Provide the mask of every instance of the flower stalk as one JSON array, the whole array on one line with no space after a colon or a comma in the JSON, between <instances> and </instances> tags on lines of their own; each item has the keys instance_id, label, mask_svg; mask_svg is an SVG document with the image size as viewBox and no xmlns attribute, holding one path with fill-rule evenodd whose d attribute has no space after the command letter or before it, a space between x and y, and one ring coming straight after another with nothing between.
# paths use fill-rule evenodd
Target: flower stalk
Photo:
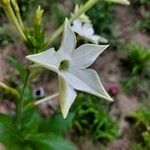
<instances>
[{"instance_id":1,"label":"flower stalk","mask_svg":"<svg viewBox=\"0 0 150 150\"><path fill-rule=\"evenodd\" d=\"M32 104L36 106L48 101L55 98L59 96L59 93L57 93L52 95L51 95L47 97L37 101L38 102L36 102Z\"/></svg>"},{"instance_id":2,"label":"flower stalk","mask_svg":"<svg viewBox=\"0 0 150 150\"><path fill-rule=\"evenodd\" d=\"M13 88L12 88L5 84L1 82L0 83L0 87L4 89L9 93L10 93L18 98L19 98L19 93L16 91L18 90L16 90Z\"/></svg>"},{"instance_id":3,"label":"flower stalk","mask_svg":"<svg viewBox=\"0 0 150 150\"><path fill-rule=\"evenodd\" d=\"M17 104L17 111L16 115L17 125L18 129L21 129L21 121L23 110L23 108L24 94L29 81L30 74L30 70L28 70L26 77L26 79L23 87L22 90L20 98Z\"/></svg>"},{"instance_id":4,"label":"flower stalk","mask_svg":"<svg viewBox=\"0 0 150 150\"><path fill-rule=\"evenodd\" d=\"M26 104L24 108L27 109L27 108L37 106L41 104L51 100L59 96L59 93L55 93L55 94L49 96L35 102L28 103L27 106Z\"/></svg>"},{"instance_id":5,"label":"flower stalk","mask_svg":"<svg viewBox=\"0 0 150 150\"><path fill-rule=\"evenodd\" d=\"M13 8L14 10L19 23L22 29L23 31L24 29L24 27L22 19L20 14L20 10L18 4L17 5L17 0L11 0L11 2L13 6Z\"/></svg>"}]
</instances>

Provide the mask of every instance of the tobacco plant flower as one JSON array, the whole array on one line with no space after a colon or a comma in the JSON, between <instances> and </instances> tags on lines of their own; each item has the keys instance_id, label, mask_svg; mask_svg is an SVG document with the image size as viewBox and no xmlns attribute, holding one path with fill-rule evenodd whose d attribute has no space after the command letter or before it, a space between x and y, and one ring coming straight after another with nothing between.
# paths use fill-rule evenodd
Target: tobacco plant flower
<instances>
[{"instance_id":1,"label":"tobacco plant flower","mask_svg":"<svg viewBox=\"0 0 150 150\"><path fill-rule=\"evenodd\" d=\"M83 23L80 19L76 19L73 23L72 27L71 27L73 31L82 37L83 37L88 40L95 44L98 44L99 42L103 43L107 43L108 42L106 38L102 37L99 35L94 34L94 29L91 23Z\"/></svg>"},{"instance_id":2,"label":"tobacco plant flower","mask_svg":"<svg viewBox=\"0 0 150 150\"><path fill-rule=\"evenodd\" d=\"M76 45L76 38L74 32L73 32L67 19L65 21L64 27L64 31L62 41L60 48L56 51L52 48L41 53L36 54L27 56L26 58L34 62L39 64L44 67L49 69L57 73L58 74L59 84L59 95L61 108L63 115L65 119L67 115L69 110L77 95L76 91L74 90L77 90L89 93L102 98L112 101L112 99L105 90L101 82L97 73L92 69L86 68L89 67L96 59L108 46L109 45L103 45L85 44L75 49Z\"/></svg>"}]
</instances>

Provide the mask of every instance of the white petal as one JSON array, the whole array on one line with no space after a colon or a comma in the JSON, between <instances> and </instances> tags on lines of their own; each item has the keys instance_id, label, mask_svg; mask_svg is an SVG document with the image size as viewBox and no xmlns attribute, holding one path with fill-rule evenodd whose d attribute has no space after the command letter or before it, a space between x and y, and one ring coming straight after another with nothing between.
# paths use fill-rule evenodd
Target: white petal
<instances>
[{"instance_id":1,"label":"white petal","mask_svg":"<svg viewBox=\"0 0 150 150\"><path fill-rule=\"evenodd\" d=\"M93 35L92 37L91 35L91 40L93 40L97 45L99 42L103 43L107 43L109 41L107 39L98 35Z\"/></svg>"},{"instance_id":2,"label":"white petal","mask_svg":"<svg viewBox=\"0 0 150 150\"><path fill-rule=\"evenodd\" d=\"M59 76L59 94L61 109L62 113L64 118L66 118L70 108L75 99L77 95L74 89L70 86L68 84L64 79L63 77Z\"/></svg>"},{"instance_id":3,"label":"white petal","mask_svg":"<svg viewBox=\"0 0 150 150\"><path fill-rule=\"evenodd\" d=\"M73 61L73 65L74 67L83 68L89 67L97 58L109 45L99 45L89 44L85 44L81 46L73 51L72 57Z\"/></svg>"},{"instance_id":4,"label":"white petal","mask_svg":"<svg viewBox=\"0 0 150 150\"><path fill-rule=\"evenodd\" d=\"M81 33L82 24L80 20L78 19L76 19L73 23L72 27L71 27L74 32L80 35Z\"/></svg>"},{"instance_id":5,"label":"white petal","mask_svg":"<svg viewBox=\"0 0 150 150\"><path fill-rule=\"evenodd\" d=\"M87 23L85 23L82 28L82 33L86 36L88 37L93 35L94 34L94 30L91 24Z\"/></svg>"},{"instance_id":6,"label":"white petal","mask_svg":"<svg viewBox=\"0 0 150 150\"><path fill-rule=\"evenodd\" d=\"M95 71L91 69L74 69L70 70L70 72L64 72L63 75L66 81L74 88L78 90L86 92L94 95L108 100L113 101L111 97L108 95L103 86L96 71Z\"/></svg>"},{"instance_id":7,"label":"white petal","mask_svg":"<svg viewBox=\"0 0 150 150\"><path fill-rule=\"evenodd\" d=\"M56 52L55 52L54 48L52 48L50 49L40 53L26 56L27 60L28 58L29 60L39 64L42 66L47 68L53 71L57 72L58 70L59 64L56 56Z\"/></svg>"},{"instance_id":8,"label":"white petal","mask_svg":"<svg viewBox=\"0 0 150 150\"><path fill-rule=\"evenodd\" d=\"M66 17L64 28L63 36L61 45L59 49L59 50L64 52L66 54L70 55L75 48L76 46L76 38L74 33L71 28L71 27L67 18Z\"/></svg>"}]
</instances>

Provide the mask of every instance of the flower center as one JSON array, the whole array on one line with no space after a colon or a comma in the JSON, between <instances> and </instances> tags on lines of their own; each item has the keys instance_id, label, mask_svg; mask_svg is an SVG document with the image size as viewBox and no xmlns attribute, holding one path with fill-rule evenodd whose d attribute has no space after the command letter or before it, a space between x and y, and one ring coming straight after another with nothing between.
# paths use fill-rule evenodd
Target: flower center
<instances>
[{"instance_id":1,"label":"flower center","mask_svg":"<svg viewBox=\"0 0 150 150\"><path fill-rule=\"evenodd\" d=\"M63 60L60 62L59 69L60 70L68 70L70 65L69 60Z\"/></svg>"}]
</instances>

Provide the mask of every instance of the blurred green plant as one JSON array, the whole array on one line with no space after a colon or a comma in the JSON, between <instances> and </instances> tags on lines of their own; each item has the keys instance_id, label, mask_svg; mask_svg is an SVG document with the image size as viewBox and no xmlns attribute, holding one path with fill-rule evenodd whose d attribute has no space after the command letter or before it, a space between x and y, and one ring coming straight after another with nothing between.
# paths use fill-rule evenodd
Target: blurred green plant
<instances>
[{"instance_id":1,"label":"blurred green plant","mask_svg":"<svg viewBox=\"0 0 150 150\"><path fill-rule=\"evenodd\" d=\"M137 22L137 26L141 29L145 29L149 31L150 31L150 14L148 11L146 14L145 12L143 19Z\"/></svg>"},{"instance_id":2,"label":"blurred green plant","mask_svg":"<svg viewBox=\"0 0 150 150\"><path fill-rule=\"evenodd\" d=\"M149 150L150 148L150 110L147 108L141 108L136 111L132 113L131 112L130 119L134 120L133 121L133 127L137 133L136 136L137 134L135 141L135 142L132 147L133 150Z\"/></svg>"},{"instance_id":3,"label":"blurred green plant","mask_svg":"<svg viewBox=\"0 0 150 150\"><path fill-rule=\"evenodd\" d=\"M75 131L75 133L78 133L78 136L83 135L88 135L93 138L94 141L97 142L99 141L101 144L105 144L109 141L113 140L118 137L119 133L118 134L117 124L108 113L103 109L106 109L98 101L100 100L95 97L82 93L77 97L75 105L73 107L73 111L75 114L74 122L73 124L73 128Z\"/></svg>"},{"instance_id":4,"label":"blurred green plant","mask_svg":"<svg viewBox=\"0 0 150 150\"><path fill-rule=\"evenodd\" d=\"M0 44L1 46L5 46L9 44L9 43L13 43L15 39L14 35L12 38L12 35L10 31L8 26L5 24L4 25L0 27Z\"/></svg>"},{"instance_id":5,"label":"blurred green plant","mask_svg":"<svg viewBox=\"0 0 150 150\"><path fill-rule=\"evenodd\" d=\"M64 138L67 134L72 125L74 114L70 113L68 117L64 120L59 112L57 112L50 118L43 118L40 114L38 110L39 109L33 109L32 107L24 107L23 113L21 119L22 120L21 125L22 125L21 129L16 126L17 117L12 114L11 116L3 114L0 114L0 143L1 143L9 150L21 150L19 149L26 150L58 150L62 149L67 150L74 150L76 149L74 145L69 142L66 138ZM23 86L23 84L26 78L27 71L24 65L16 58L11 56L7 56L6 59L17 71L18 75L15 79L10 78L10 81L8 81L9 85L10 85L20 93L21 93ZM33 98L32 88L31 88L29 83L24 92L24 101L23 106L28 106L25 104L27 104L34 101ZM12 97L8 99L13 101L13 97ZM9 94L5 95L9 97Z\"/></svg>"},{"instance_id":6,"label":"blurred green plant","mask_svg":"<svg viewBox=\"0 0 150 150\"><path fill-rule=\"evenodd\" d=\"M90 18L90 19L92 22L94 28L96 32L96 34L99 34L105 37L106 36L110 38L110 36L111 38L113 34L114 36L114 27L113 23L114 25L114 20L115 8L112 4L106 3L101 3L94 6L94 7L87 12L87 14ZM84 2L86 1L88 0L84 0Z\"/></svg>"},{"instance_id":7,"label":"blurred green plant","mask_svg":"<svg viewBox=\"0 0 150 150\"><path fill-rule=\"evenodd\" d=\"M4 145L5 145L7 149L16 150L21 150L19 149L26 150L58 150L62 149L67 150L75 150L75 146L69 142L64 137L70 129L73 117L73 114L70 114L68 118L65 120L62 118L60 113L56 113L50 118L45 118L41 117L41 116L36 109L28 109L23 112L23 117L22 115L23 120L22 125L23 125L21 130L17 130L19 129L15 126L15 119L12 117L2 114L0 114L0 142ZM62 124L61 126L59 125Z\"/></svg>"},{"instance_id":8,"label":"blurred green plant","mask_svg":"<svg viewBox=\"0 0 150 150\"><path fill-rule=\"evenodd\" d=\"M132 3L139 5L146 4L144 5L149 5L150 3L150 1L148 0L132 0Z\"/></svg>"},{"instance_id":9,"label":"blurred green plant","mask_svg":"<svg viewBox=\"0 0 150 150\"><path fill-rule=\"evenodd\" d=\"M123 78L121 81L124 87L129 90L136 86L139 82L141 83L145 81L149 84L149 81L148 83L150 76L149 77L150 69L150 53L149 49L146 48L138 44L134 43L128 45L128 54L126 60L123 60L123 64L128 70L128 76Z\"/></svg>"},{"instance_id":10,"label":"blurred green plant","mask_svg":"<svg viewBox=\"0 0 150 150\"><path fill-rule=\"evenodd\" d=\"M29 1L25 0L18 0L18 3L22 17L25 19L26 19L30 11L37 7L37 6L41 4L42 0L27 0Z\"/></svg>"},{"instance_id":11,"label":"blurred green plant","mask_svg":"<svg viewBox=\"0 0 150 150\"><path fill-rule=\"evenodd\" d=\"M68 16L67 12L63 6L62 4L58 3L54 2L56 3L53 3L52 7L51 5L51 9L52 13L54 11L57 13L53 13L51 16L51 19L54 25L54 26L58 26L62 24L66 16Z\"/></svg>"},{"instance_id":12,"label":"blurred green plant","mask_svg":"<svg viewBox=\"0 0 150 150\"><path fill-rule=\"evenodd\" d=\"M134 0L132 1L134 9L135 7L138 8L134 11L137 11L138 14L140 14L140 17L136 24L136 26L140 28L140 29L144 29L148 31L150 31L150 1L148 0Z\"/></svg>"},{"instance_id":13,"label":"blurred green plant","mask_svg":"<svg viewBox=\"0 0 150 150\"><path fill-rule=\"evenodd\" d=\"M127 58L128 66L131 72L131 74L142 74L147 71L148 71L150 64L150 50L146 48L135 43L133 44L129 44L128 49L128 56Z\"/></svg>"}]
</instances>

